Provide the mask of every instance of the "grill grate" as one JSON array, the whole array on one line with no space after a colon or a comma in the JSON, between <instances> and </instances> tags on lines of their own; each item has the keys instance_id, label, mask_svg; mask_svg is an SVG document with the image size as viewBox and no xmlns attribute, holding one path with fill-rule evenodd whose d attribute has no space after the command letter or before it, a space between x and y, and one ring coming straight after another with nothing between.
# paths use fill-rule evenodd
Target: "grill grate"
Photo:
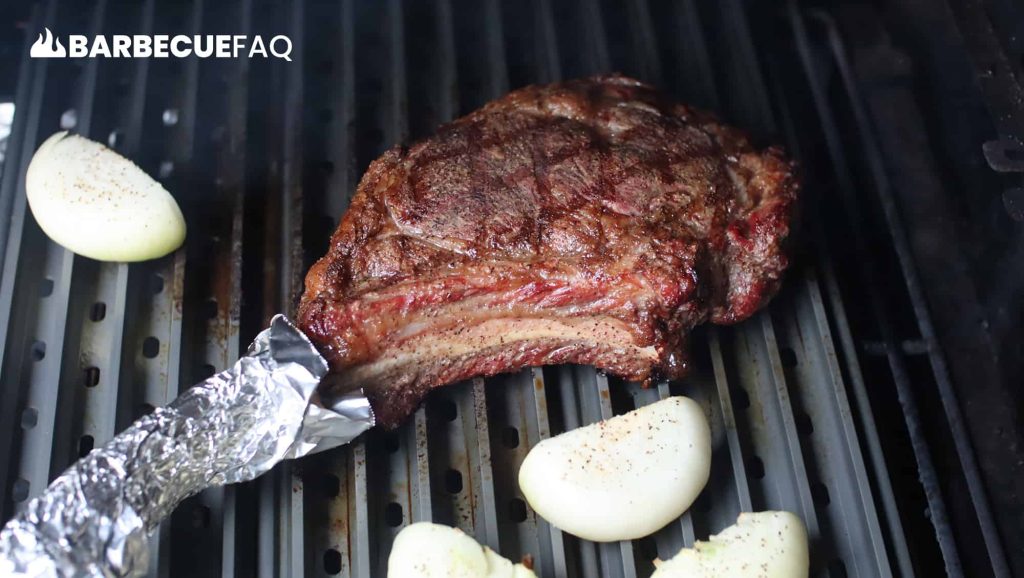
<instances>
[{"instance_id":1,"label":"grill grate","mask_svg":"<svg viewBox=\"0 0 1024 578\"><path fill-rule=\"evenodd\" d=\"M842 63L839 39L824 45L808 35L804 15L793 2L779 10L804 77L790 81L771 57L763 76L747 2L730 0L712 3L596 0L515 2L444 0L291 3L249 0L166 3L107 0L59 4L49 0L34 12L33 28L67 32L288 34L294 43L293 62L251 60L26 60L19 73L17 110L0 191L0 204L12 217L0 222L4 258L0 294L0 477L5 518L71 462L143 413L166 403L182 388L233 362L240 349L276 311L293 312L305 268L321 252L365 166L392 143L424 135L437 125L525 83L618 70L649 80L767 139L781 134L797 154L806 140L790 93L807 83L828 136L839 134L825 85L828 57ZM805 243L817 247L790 272L785 289L768 310L738 327L701 329L693 336L694 375L646 390L582 367L539 368L439 389L398 432L371 432L349 447L283 466L253 483L208 491L184 503L153 540L151 576L381 576L393 537L405 523L431 519L457 525L510 558L532 555L541 576L647 576L655 556L664 558L733 522L740 511L787 508L803 517L812 537L813 576L910 576L938 565L911 546L890 480L855 339L822 231L811 227ZM704 405L715 437L712 480L690 512L648 539L599 546L564 534L535 515L518 494L515 474L529 447L539 440L675 394L689 395ZM50 242L26 213L23 174L40 140L73 119L75 131L111 144L165 182L181 203L190 227L187 246L170 257L143 264L103 264L76 256ZM964 575L926 441L917 427L907 376L883 298L868 282L868 293L904 410L939 549L949 576ZM997 575L1005 566L977 478L969 447L958 448L991 565ZM956 409L931 331L922 331L950 423L958 423ZM853 180L841 167L845 144L834 137L827 148L843 192L854 202ZM811 208L823 188L808 184Z\"/></svg>"}]
</instances>

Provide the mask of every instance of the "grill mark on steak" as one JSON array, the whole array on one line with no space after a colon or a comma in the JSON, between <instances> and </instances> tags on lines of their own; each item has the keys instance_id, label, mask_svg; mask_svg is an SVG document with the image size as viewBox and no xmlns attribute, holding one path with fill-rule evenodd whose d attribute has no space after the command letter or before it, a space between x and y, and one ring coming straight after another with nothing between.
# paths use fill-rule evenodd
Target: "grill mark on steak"
<instances>
[{"instance_id":1,"label":"grill mark on steak","mask_svg":"<svg viewBox=\"0 0 1024 578\"><path fill-rule=\"evenodd\" d=\"M630 380L680 376L686 370L685 343L688 332L701 322L731 323L748 317L775 293L787 262L784 250L798 187L793 164L776 148L756 150L742 133L721 124L710 115L670 101L649 86L621 76L605 76L521 89L439 129L436 135L407 147L393 147L370 165L324 256L308 273L298 322L327 358L334 374L328 387L364 387L382 425L392 428L414 409L429 388L470 377L512 371L528 365L571 362L593 364Z\"/></svg>"}]
</instances>

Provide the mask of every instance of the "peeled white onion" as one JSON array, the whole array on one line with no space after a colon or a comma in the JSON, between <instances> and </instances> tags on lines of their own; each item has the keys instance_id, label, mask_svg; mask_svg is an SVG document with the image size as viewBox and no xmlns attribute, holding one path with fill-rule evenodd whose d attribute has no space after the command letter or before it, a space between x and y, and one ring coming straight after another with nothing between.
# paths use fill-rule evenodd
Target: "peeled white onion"
<instances>
[{"instance_id":1,"label":"peeled white onion","mask_svg":"<svg viewBox=\"0 0 1024 578\"><path fill-rule=\"evenodd\" d=\"M129 160L99 143L65 132L59 132L47 139L36 152L29 166L26 178L27 199L33 215L43 231L57 243L78 254L98 260L128 262L158 258L178 248L184 242L186 227L182 212L172 196L156 181Z\"/></svg>"},{"instance_id":2,"label":"peeled white onion","mask_svg":"<svg viewBox=\"0 0 1024 578\"><path fill-rule=\"evenodd\" d=\"M418 522L405 527L395 538L388 560L388 578L536 578L534 572L521 564L515 564L479 543L459 529L427 522Z\"/></svg>"},{"instance_id":3,"label":"peeled white onion","mask_svg":"<svg viewBox=\"0 0 1024 578\"><path fill-rule=\"evenodd\" d=\"M701 407L688 397L671 397L611 419L573 430L540 442L528 454L520 468L519 485L530 506L541 516L562 530L585 539L602 542L635 539L651 534L678 517L689 508L707 482L710 472L711 447L709 426Z\"/></svg>"},{"instance_id":4,"label":"peeled white onion","mask_svg":"<svg viewBox=\"0 0 1024 578\"><path fill-rule=\"evenodd\" d=\"M709 538L708 542L698 541L692 548L685 548L667 562L656 561L657 569L651 578L807 578L809 570L809 554L807 534L803 523L794 513L769 511L757 513L741 513L736 524Z\"/></svg>"}]
</instances>

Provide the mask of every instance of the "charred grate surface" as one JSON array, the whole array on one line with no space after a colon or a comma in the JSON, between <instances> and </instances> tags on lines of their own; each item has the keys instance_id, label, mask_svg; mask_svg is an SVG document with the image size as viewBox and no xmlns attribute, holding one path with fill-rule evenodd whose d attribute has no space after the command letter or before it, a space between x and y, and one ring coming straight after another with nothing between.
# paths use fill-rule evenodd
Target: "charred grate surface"
<instances>
[{"instance_id":1,"label":"charred grate surface","mask_svg":"<svg viewBox=\"0 0 1024 578\"><path fill-rule=\"evenodd\" d=\"M0 317L0 506L5 519L58 472L136 417L174 398L180 389L227 365L275 311L294 312L302 274L324 247L367 163L393 143L427 134L436 126L522 85L616 70L641 78L750 131L761 141L782 141L799 157L830 160L807 174L807 212L829 213L820 223L857 228L857 216L819 201L836 190L872 210L892 194L868 179L872 196L855 189L870 171L841 162L871 145L840 138L844 111L858 106L856 92L836 79L843 67L841 44L795 4L678 1L534 0L519 2L443 0L340 2L95 0L59 3L53 0L37 5L24 53L37 30L177 34L288 34L294 43L293 62L260 59L24 60L18 74L17 112L0 189L4 217ZM933 337L916 329L928 316L912 286L895 298L878 288L850 286L848 270L875 248L812 225L804 230L804 251L770 308L738 327L705 329L693 337L694 373L683 381L645 389L608 378L587 367L547 367L438 389L399 431L373 431L351 446L277 469L253 483L205 492L184 504L153 538L151 576L382 576L391 542L403 525L426 519L457 525L510 558L533 555L540 576L647 576L655 556L664 558L733 522L741 510L788 509L804 518L812 537L812 576L883 577L944 572L950 576L998 574L1005 566L968 446L960 454L964 485L941 486L914 399L936 398L951 424L957 416L942 363L915 364L912 351L938 353ZM518 493L515 474L529 447L544 438L678 393L700 401L713 425L713 479L690 512L653 536L633 542L597 545L563 534L535 515ZM63 126L112 145L166 183L182 205L190 228L186 246L172 256L140 265L102 264L70 254L46 239L25 209L24 171L38 142ZM952 490L967 488L973 516L956 537L945 511ZM875 390L894 393L904 413L879 407ZM848 302L870 302L865 319L847 315ZM976 544L980 553L961 563L961 551ZM958 444L964 433L952 427L946 434ZM897 250L902 232L889 224ZM775 40L755 47L754 36Z\"/></svg>"}]
</instances>

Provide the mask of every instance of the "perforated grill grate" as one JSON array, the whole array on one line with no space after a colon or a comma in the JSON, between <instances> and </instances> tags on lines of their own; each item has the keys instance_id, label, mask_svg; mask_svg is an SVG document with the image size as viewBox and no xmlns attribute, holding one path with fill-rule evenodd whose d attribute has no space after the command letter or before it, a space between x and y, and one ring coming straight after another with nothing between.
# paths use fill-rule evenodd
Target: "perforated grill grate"
<instances>
[{"instance_id":1,"label":"perforated grill grate","mask_svg":"<svg viewBox=\"0 0 1024 578\"><path fill-rule=\"evenodd\" d=\"M800 155L800 132L778 75L764 74L749 27L769 24L752 21L743 1L616 2L597 0L470 3L453 0L289 3L263 0L167 2L97 1L39 5L31 29L93 33L288 34L294 43L293 62L238 59L28 60L19 72L17 112L0 191L3 272L0 288L0 473L5 517L44 488L50 478L136 417L172 399L186 386L228 365L273 312L292 312L305 269L323 250L364 167L390 144L415 137L522 84L617 70L656 83L686 101L715 111L763 140L782 140ZM532 555L540 576L647 576L655 557L664 558L733 522L741 510L787 509L802 516L811 534L813 575L877 577L915 574L894 495L835 273L813 227L802 240L808 246L769 309L737 327L701 329L693 337L694 373L684 381L645 389L606 377L587 367L548 367L437 390L406 425L394 433L373 431L351 446L278 468L254 483L208 491L184 504L153 540L153 576L382 576L391 542L404 524L427 519L457 525L510 558ZM531 444L550 436L675 394L685 394L701 402L712 424L714 448L712 480L691 511L652 537L599 546L562 533L534 514L518 492L515 473ZM105 264L75 256L46 239L25 209L23 174L37 143L62 126L109 143L163 181L181 202L190 228L186 247L165 259L141 264ZM938 492L926 495L949 575L961 573ZM779 31L809 51L803 14L790 4L772 9ZM820 79L828 51L785 64L813 88ZM927 447L912 467L927 482ZM807 196L822 194L811 182Z\"/></svg>"}]
</instances>

